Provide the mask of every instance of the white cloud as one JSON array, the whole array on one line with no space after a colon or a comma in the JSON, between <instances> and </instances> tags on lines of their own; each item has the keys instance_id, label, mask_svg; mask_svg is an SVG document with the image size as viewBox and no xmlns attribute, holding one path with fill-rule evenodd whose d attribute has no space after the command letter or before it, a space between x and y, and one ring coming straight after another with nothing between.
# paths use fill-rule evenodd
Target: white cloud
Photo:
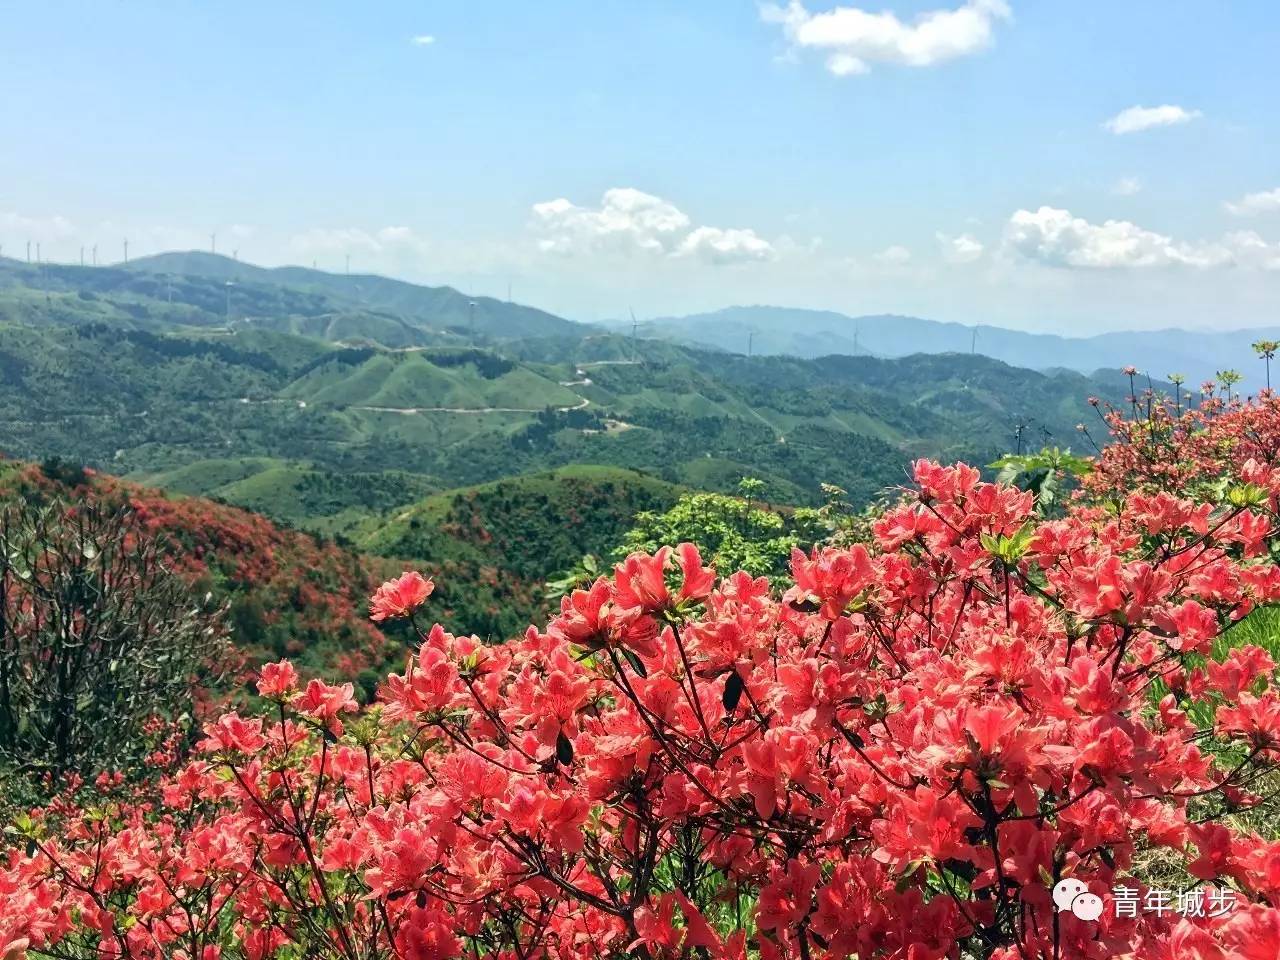
<instances>
[{"instance_id":1,"label":"white cloud","mask_svg":"<svg viewBox=\"0 0 1280 960\"><path fill-rule=\"evenodd\" d=\"M890 266L901 266L907 264L912 258L911 250L899 245L891 245L873 256L878 262Z\"/></svg>"},{"instance_id":2,"label":"white cloud","mask_svg":"<svg viewBox=\"0 0 1280 960\"><path fill-rule=\"evenodd\" d=\"M1124 177L1117 181L1112 187L1111 191L1114 195L1121 196L1131 196L1140 192L1143 188L1141 181L1135 177Z\"/></svg>"},{"instance_id":3,"label":"white cloud","mask_svg":"<svg viewBox=\"0 0 1280 960\"><path fill-rule=\"evenodd\" d=\"M1155 107L1134 106L1127 108L1105 122L1103 126L1115 135L1123 135L1158 127L1184 124L1203 115L1197 110L1189 110L1180 106L1167 104Z\"/></svg>"},{"instance_id":4,"label":"white cloud","mask_svg":"<svg viewBox=\"0 0 1280 960\"><path fill-rule=\"evenodd\" d=\"M645 254L674 257L691 257L715 264L770 259L776 254L773 246L750 229L695 226L689 216L668 201L632 188L613 188L605 192L599 207L581 207L564 198L535 204L532 209L535 228L542 234L537 246L544 252L571 255L600 252L622 255Z\"/></svg>"},{"instance_id":5,"label":"white cloud","mask_svg":"<svg viewBox=\"0 0 1280 960\"><path fill-rule=\"evenodd\" d=\"M1272 271L1280 270L1280 243L1268 243L1254 231L1242 231L1229 234L1223 240L1233 252L1236 262L1243 266Z\"/></svg>"},{"instance_id":6,"label":"white cloud","mask_svg":"<svg viewBox=\"0 0 1280 960\"><path fill-rule=\"evenodd\" d=\"M826 68L837 77L867 73L872 63L889 63L921 67L981 52L993 43L995 22L1011 18L1011 11L1005 0L970 0L959 7L923 13L907 24L891 12L871 13L855 7L838 7L826 12L812 13L798 0L791 0L786 7L770 4L761 6L761 18L766 22L780 25L792 49L811 49L827 54Z\"/></svg>"},{"instance_id":7,"label":"white cloud","mask_svg":"<svg viewBox=\"0 0 1280 960\"><path fill-rule=\"evenodd\" d=\"M679 255L692 256L713 264L724 264L752 260L766 260L774 257L774 250L771 244L749 229L724 229L701 225L685 237L677 251Z\"/></svg>"},{"instance_id":8,"label":"white cloud","mask_svg":"<svg viewBox=\"0 0 1280 960\"><path fill-rule=\"evenodd\" d=\"M840 77L864 74L870 72L866 62L846 53L837 53L829 57L827 61L827 69L834 75Z\"/></svg>"},{"instance_id":9,"label":"white cloud","mask_svg":"<svg viewBox=\"0 0 1280 960\"><path fill-rule=\"evenodd\" d=\"M411 38L411 44L418 46L427 46L432 45L436 42L436 38L434 35L425 34L421 35L418 35Z\"/></svg>"},{"instance_id":10,"label":"white cloud","mask_svg":"<svg viewBox=\"0 0 1280 960\"><path fill-rule=\"evenodd\" d=\"M1271 190L1248 194L1236 201L1223 204L1226 210L1235 216L1251 216L1280 211L1280 187Z\"/></svg>"},{"instance_id":11,"label":"white cloud","mask_svg":"<svg viewBox=\"0 0 1280 960\"><path fill-rule=\"evenodd\" d=\"M984 251L984 245L971 234L964 234L953 236L938 231L936 238L943 248L943 257L950 263L970 263L981 257Z\"/></svg>"},{"instance_id":12,"label":"white cloud","mask_svg":"<svg viewBox=\"0 0 1280 960\"><path fill-rule=\"evenodd\" d=\"M1181 242L1123 220L1108 220L1101 224L1094 224L1065 210L1043 206L1035 211L1020 209L1012 215L1005 229L1005 245L1024 257L1057 267L1107 269L1183 266L1203 269L1233 266L1280 270L1280 243L1269 243L1253 232L1228 234L1219 241L1193 243Z\"/></svg>"}]
</instances>

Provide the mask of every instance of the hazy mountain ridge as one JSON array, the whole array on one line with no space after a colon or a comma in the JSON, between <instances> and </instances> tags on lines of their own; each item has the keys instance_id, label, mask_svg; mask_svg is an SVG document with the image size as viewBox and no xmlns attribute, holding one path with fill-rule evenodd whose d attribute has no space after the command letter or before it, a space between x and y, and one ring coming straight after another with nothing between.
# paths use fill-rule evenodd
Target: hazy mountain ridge
<instances>
[{"instance_id":1,"label":"hazy mountain ridge","mask_svg":"<svg viewBox=\"0 0 1280 960\"><path fill-rule=\"evenodd\" d=\"M448 286L430 287L376 275L331 273L295 266L264 268L205 251L162 253L111 266L91 267L0 259L0 318L34 324L95 322L160 331L175 327L243 325L341 343L371 343L398 348L541 340L557 349L587 341L595 327L560 317L534 307L466 294ZM1132 364L1160 379L1178 371L1194 385L1224 369L1240 370L1246 390L1255 390L1265 383L1265 372L1250 346L1257 338L1280 338L1280 326L1217 332L1176 329L1113 332L1081 337L1022 331L985 324L968 325L893 314L850 316L834 311L768 306L734 306L715 311L646 321L635 331L641 336L739 354L781 355L810 359L827 355L902 357L917 353L976 353L1019 367L1040 370L1065 369L1087 374ZM603 326L620 333L633 332L630 320Z\"/></svg>"},{"instance_id":2,"label":"hazy mountain ridge","mask_svg":"<svg viewBox=\"0 0 1280 960\"><path fill-rule=\"evenodd\" d=\"M706 313L659 318L640 325L639 333L740 352L789 355L810 358L833 354L897 357L918 353L977 353L1020 367L1042 370L1061 368L1088 374L1101 369L1113 369L1132 364L1160 379L1182 372L1193 385L1213 377L1218 370L1233 368L1245 374L1247 386L1255 389L1264 383L1264 370L1250 345L1261 338L1280 339L1280 327L1221 331L1196 331L1173 328L1153 331L1122 331L1079 337L1027 332L988 325L975 326L896 315L849 316L838 312L767 306L737 306Z\"/></svg>"},{"instance_id":3,"label":"hazy mountain ridge","mask_svg":"<svg viewBox=\"0 0 1280 960\"><path fill-rule=\"evenodd\" d=\"M580 325L534 307L483 296L470 296L450 286L427 286L372 274L336 274L299 266L259 267L214 254L195 251L183 253L164 253L131 261L125 269L153 273L209 277L236 282L248 280L305 290L414 321L429 321L433 327L471 330L496 338L555 335L574 329Z\"/></svg>"},{"instance_id":4,"label":"hazy mountain ridge","mask_svg":"<svg viewBox=\"0 0 1280 960\"><path fill-rule=\"evenodd\" d=\"M395 347L467 342L475 337L497 340L524 337L580 334L585 326L535 308L485 297L470 297L450 287L429 287L378 276L334 274L298 267L264 268L208 252L164 253L110 266L31 263L0 257L0 317L34 324L82 322L95 319L112 324L152 329L180 326L216 326L243 323L333 340L369 340Z\"/></svg>"}]
</instances>

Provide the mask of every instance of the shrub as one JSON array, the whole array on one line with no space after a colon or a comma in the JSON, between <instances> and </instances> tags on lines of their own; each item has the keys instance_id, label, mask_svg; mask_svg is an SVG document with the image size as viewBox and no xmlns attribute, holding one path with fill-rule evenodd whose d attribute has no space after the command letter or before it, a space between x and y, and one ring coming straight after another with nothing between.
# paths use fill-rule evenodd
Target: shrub
<instances>
[{"instance_id":1,"label":"shrub","mask_svg":"<svg viewBox=\"0 0 1280 960\"><path fill-rule=\"evenodd\" d=\"M0 758L59 783L68 772L84 773L123 764L143 767L148 728L160 714L169 721L194 715L193 692L213 682L221 668L225 634L219 612L197 598L164 566L156 540L141 536L131 512L86 502L72 506L57 500L44 506L25 498L0 511Z\"/></svg>"},{"instance_id":2,"label":"shrub","mask_svg":"<svg viewBox=\"0 0 1280 960\"><path fill-rule=\"evenodd\" d=\"M848 510L839 488L826 487L827 503L822 509L805 508L777 510L759 502L765 484L757 479L745 478L739 483L740 497L708 492L685 494L666 512L645 511L636 515L634 523L614 553L616 560L635 552L654 553L663 545L686 541L696 543L711 563L721 569L738 570L779 582L788 575L791 554L797 547L807 549L838 532Z\"/></svg>"}]
</instances>

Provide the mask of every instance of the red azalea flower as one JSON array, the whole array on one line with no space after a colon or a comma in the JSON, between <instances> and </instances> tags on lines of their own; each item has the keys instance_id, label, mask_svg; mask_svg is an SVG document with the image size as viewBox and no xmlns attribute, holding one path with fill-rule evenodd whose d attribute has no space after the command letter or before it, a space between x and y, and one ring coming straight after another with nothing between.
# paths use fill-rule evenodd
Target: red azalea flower
<instances>
[{"instance_id":1,"label":"red azalea flower","mask_svg":"<svg viewBox=\"0 0 1280 960\"><path fill-rule=\"evenodd\" d=\"M267 664L262 667L257 685L258 692L261 696L274 699L281 698L292 692L296 688L298 681L298 674L292 664L285 659L277 663Z\"/></svg>"},{"instance_id":2,"label":"red azalea flower","mask_svg":"<svg viewBox=\"0 0 1280 960\"><path fill-rule=\"evenodd\" d=\"M370 599L370 620L379 621L407 616L424 603L434 590L434 582L415 571L407 571L398 578L384 582L375 592Z\"/></svg>"}]
</instances>

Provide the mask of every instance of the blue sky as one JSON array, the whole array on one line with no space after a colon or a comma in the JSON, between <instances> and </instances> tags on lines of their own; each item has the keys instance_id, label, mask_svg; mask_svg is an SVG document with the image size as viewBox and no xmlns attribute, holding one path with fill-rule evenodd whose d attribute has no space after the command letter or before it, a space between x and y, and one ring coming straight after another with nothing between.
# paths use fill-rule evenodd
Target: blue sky
<instances>
[{"instance_id":1,"label":"blue sky","mask_svg":"<svg viewBox=\"0 0 1280 960\"><path fill-rule=\"evenodd\" d=\"M787 2L488 2L58 2L0 2L0 240L5 255L23 255L29 239L51 260L78 260L81 244L98 244L101 259L118 259L124 235L133 254L210 245L262 264L296 262L373 271L506 296L579 318L688 312L736 303L776 303L1074 332L1164 326L1232 327L1280 322L1280 113L1275 108L1280 7L1261 0L1233 4L1003 0Z\"/></svg>"}]
</instances>

